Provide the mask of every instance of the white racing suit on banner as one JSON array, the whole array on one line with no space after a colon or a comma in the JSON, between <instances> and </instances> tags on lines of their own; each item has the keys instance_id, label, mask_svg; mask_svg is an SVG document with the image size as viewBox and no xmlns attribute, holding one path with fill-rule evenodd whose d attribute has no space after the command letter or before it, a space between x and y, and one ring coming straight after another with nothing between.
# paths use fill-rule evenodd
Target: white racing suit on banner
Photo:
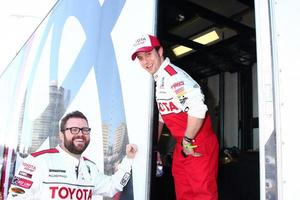
<instances>
[{"instance_id":1,"label":"white racing suit on banner","mask_svg":"<svg viewBox=\"0 0 300 200\"><path fill-rule=\"evenodd\" d=\"M123 190L123 188L127 183L130 177L132 160L127 158L124 158L117 171L113 176L107 176L99 172L96 164L82 156L79 160L70 155L58 146L54 148L37 152L30 155L26 158L17 171L12 181L9 191L8 200L13 199L31 200L38 199L44 200L49 199L88 200L92 199L92 195L99 195L112 197L116 193Z\"/></svg>"}]
</instances>

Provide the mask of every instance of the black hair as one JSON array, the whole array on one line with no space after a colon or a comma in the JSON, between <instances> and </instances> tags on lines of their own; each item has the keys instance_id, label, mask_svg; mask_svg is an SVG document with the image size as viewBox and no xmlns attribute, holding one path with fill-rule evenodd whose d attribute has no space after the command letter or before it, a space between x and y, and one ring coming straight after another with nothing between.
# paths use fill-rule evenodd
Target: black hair
<instances>
[{"instance_id":1,"label":"black hair","mask_svg":"<svg viewBox=\"0 0 300 200\"><path fill-rule=\"evenodd\" d=\"M70 113L69 113L61 119L60 126L60 130L63 132L66 127L65 126L67 122L70 118L78 118L85 119L87 122L88 124L88 121L86 117L82 112L78 111L74 111Z\"/></svg>"}]
</instances>

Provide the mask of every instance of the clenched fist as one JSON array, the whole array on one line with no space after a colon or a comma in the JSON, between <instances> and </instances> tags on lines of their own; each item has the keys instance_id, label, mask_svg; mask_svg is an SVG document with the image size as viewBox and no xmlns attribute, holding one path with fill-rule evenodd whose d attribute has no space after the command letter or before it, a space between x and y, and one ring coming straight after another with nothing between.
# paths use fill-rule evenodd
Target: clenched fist
<instances>
[{"instance_id":1,"label":"clenched fist","mask_svg":"<svg viewBox=\"0 0 300 200\"><path fill-rule=\"evenodd\" d=\"M137 145L133 144L127 144L126 147L126 152L127 158L131 158L130 159L134 158L137 151Z\"/></svg>"}]
</instances>

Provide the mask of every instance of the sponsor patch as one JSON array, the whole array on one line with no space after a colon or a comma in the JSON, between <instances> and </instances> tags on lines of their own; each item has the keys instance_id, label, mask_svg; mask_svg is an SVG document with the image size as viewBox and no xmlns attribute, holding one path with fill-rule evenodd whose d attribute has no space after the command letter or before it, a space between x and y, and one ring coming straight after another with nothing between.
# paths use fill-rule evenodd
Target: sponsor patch
<instances>
[{"instance_id":1,"label":"sponsor patch","mask_svg":"<svg viewBox=\"0 0 300 200\"><path fill-rule=\"evenodd\" d=\"M182 87L180 88L175 90L175 92L177 95L178 96L183 96L185 93L184 87Z\"/></svg>"},{"instance_id":2,"label":"sponsor patch","mask_svg":"<svg viewBox=\"0 0 300 200\"><path fill-rule=\"evenodd\" d=\"M180 96L182 97L178 97L179 99L179 101L183 106L188 98L184 96ZM185 110L185 112L186 112L186 111Z\"/></svg>"},{"instance_id":3,"label":"sponsor patch","mask_svg":"<svg viewBox=\"0 0 300 200\"><path fill-rule=\"evenodd\" d=\"M21 176L27 177L28 178L32 178L32 174L22 171L20 171L19 174Z\"/></svg>"},{"instance_id":4,"label":"sponsor patch","mask_svg":"<svg viewBox=\"0 0 300 200\"><path fill-rule=\"evenodd\" d=\"M176 88L183 86L184 86L184 82L182 81L180 81L175 83L170 87L174 90L176 90Z\"/></svg>"},{"instance_id":5,"label":"sponsor patch","mask_svg":"<svg viewBox=\"0 0 300 200\"><path fill-rule=\"evenodd\" d=\"M59 178L57 177L67 178L67 175L53 174L49 174L49 177Z\"/></svg>"},{"instance_id":6,"label":"sponsor patch","mask_svg":"<svg viewBox=\"0 0 300 200\"><path fill-rule=\"evenodd\" d=\"M17 187L11 187L10 190L10 192L18 194L23 194L26 192L22 189Z\"/></svg>"},{"instance_id":7,"label":"sponsor patch","mask_svg":"<svg viewBox=\"0 0 300 200\"><path fill-rule=\"evenodd\" d=\"M120 184L124 187L126 185L130 178L130 173L126 172L121 180Z\"/></svg>"},{"instance_id":8,"label":"sponsor patch","mask_svg":"<svg viewBox=\"0 0 300 200\"><path fill-rule=\"evenodd\" d=\"M34 165L30 164L24 162L22 165L23 165L24 169L28 171L33 172L37 169L36 168Z\"/></svg>"},{"instance_id":9,"label":"sponsor patch","mask_svg":"<svg viewBox=\"0 0 300 200\"><path fill-rule=\"evenodd\" d=\"M67 170L57 169L49 169L49 177L53 177L58 178L58 177L67 178L66 171Z\"/></svg>"},{"instance_id":10,"label":"sponsor patch","mask_svg":"<svg viewBox=\"0 0 300 200\"><path fill-rule=\"evenodd\" d=\"M12 181L12 184L23 188L28 189L32 186L33 182L29 180L19 177L15 176Z\"/></svg>"},{"instance_id":11,"label":"sponsor patch","mask_svg":"<svg viewBox=\"0 0 300 200\"><path fill-rule=\"evenodd\" d=\"M66 170L56 169L49 169L49 172L57 172L66 173Z\"/></svg>"}]
</instances>

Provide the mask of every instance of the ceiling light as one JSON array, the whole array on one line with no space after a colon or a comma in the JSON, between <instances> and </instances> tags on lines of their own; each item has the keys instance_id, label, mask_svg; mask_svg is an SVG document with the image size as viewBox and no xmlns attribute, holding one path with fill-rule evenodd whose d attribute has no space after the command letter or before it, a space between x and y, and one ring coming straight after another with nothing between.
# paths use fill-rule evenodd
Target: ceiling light
<instances>
[{"instance_id":1,"label":"ceiling light","mask_svg":"<svg viewBox=\"0 0 300 200\"><path fill-rule=\"evenodd\" d=\"M186 53L191 51L194 50L190 48L182 45L178 46L172 49L172 50L177 57L181 55L186 54Z\"/></svg>"},{"instance_id":2,"label":"ceiling light","mask_svg":"<svg viewBox=\"0 0 300 200\"><path fill-rule=\"evenodd\" d=\"M219 38L218 34L217 34L216 30L215 30L202 34L193 39L193 41L199 43L203 45L206 45L218 40ZM172 49L174 53L176 56L180 56L187 53L192 51L194 49L181 45Z\"/></svg>"},{"instance_id":3,"label":"ceiling light","mask_svg":"<svg viewBox=\"0 0 300 200\"><path fill-rule=\"evenodd\" d=\"M219 39L219 37L216 31L214 30L212 31L211 31L205 34L194 39L193 41L197 42L204 45L208 44Z\"/></svg>"}]
</instances>

